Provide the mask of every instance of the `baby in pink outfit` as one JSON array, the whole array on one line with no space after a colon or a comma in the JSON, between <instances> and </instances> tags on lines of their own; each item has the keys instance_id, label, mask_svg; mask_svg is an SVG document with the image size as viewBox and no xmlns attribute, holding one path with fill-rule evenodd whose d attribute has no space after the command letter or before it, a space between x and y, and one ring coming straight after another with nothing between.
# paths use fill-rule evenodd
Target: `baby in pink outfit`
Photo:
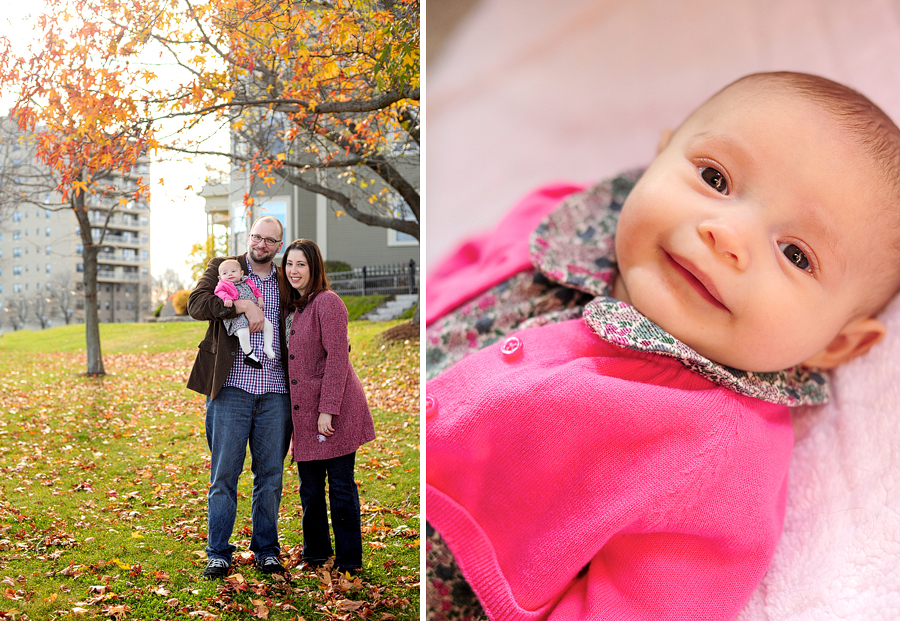
<instances>
[{"instance_id":1,"label":"baby in pink outfit","mask_svg":"<svg viewBox=\"0 0 900 621\"><path fill-rule=\"evenodd\" d=\"M823 78L794 73L748 75L708 99L664 140L648 169L584 190L550 188L526 198L499 226L495 235L469 243L429 277L426 409L428 573L428 616L435 621L482 618L524 621L595 619L716 620L735 617L769 566L783 523L793 436L788 406L821 403L828 398L827 371L869 350L886 332L876 316L900 287L900 129L863 95Z\"/></svg>"},{"instance_id":2,"label":"baby in pink outfit","mask_svg":"<svg viewBox=\"0 0 900 621\"><path fill-rule=\"evenodd\" d=\"M264 307L264 298L253 282L246 278L240 264L237 260L224 260L219 267L219 281L215 289L214 293L223 300L226 307L233 307L233 301L239 299L255 300L262 311ZM260 361L254 354L250 339L249 322L244 313L240 313L234 318L222 319L228 335L236 335L239 340L240 346L245 356L244 363L254 368L262 368ZM264 329L264 352L269 359L275 359L275 353L273 348L274 330L270 321L265 318Z\"/></svg>"}]
</instances>

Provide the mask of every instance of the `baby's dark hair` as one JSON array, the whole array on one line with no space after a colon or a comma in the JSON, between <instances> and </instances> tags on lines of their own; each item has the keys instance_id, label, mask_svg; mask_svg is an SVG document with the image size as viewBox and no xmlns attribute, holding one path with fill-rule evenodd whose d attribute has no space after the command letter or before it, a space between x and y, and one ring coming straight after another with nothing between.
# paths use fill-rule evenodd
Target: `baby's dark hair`
<instances>
[{"instance_id":1,"label":"baby's dark hair","mask_svg":"<svg viewBox=\"0 0 900 621\"><path fill-rule=\"evenodd\" d=\"M752 74L739 79L724 89L743 82L755 82L759 85L796 93L819 105L836 119L857 141L864 154L871 158L880 181L887 190L884 201L867 216L876 220L891 240L880 257L878 269L880 277L858 307L858 316L873 316L880 312L900 289L900 129L883 110L863 95L851 88L820 76L794 72L773 72Z\"/></svg>"}]
</instances>

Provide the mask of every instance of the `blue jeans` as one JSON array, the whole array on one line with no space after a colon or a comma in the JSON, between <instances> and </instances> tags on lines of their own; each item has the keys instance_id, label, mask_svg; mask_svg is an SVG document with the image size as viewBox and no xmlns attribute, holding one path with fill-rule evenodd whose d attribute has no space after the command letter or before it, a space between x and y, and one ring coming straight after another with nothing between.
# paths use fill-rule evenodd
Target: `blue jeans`
<instances>
[{"instance_id":1,"label":"blue jeans","mask_svg":"<svg viewBox=\"0 0 900 621\"><path fill-rule=\"evenodd\" d=\"M325 494L325 484L327 476L332 526L335 542L335 567L345 569L362 569L362 544L359 496L354 476L355 453L325 460L297 462L300 485L299 491L302 509L303 545L303 560L313 564L321 564L332 555Z\"/></svg>"},{"instance_id":2,"label":"blue jeans","mask_svg":"<svg viewBox=\"0 0 900 621\"><path fill-rule=\"evenodd\" d=\"M290 443L292 424L290 412L290 398L288 394L270 393L255 395L234 387L224 387L213 401L207 398L206 434L211 456L210 487L208 493L209 519L207 557L223 559L230 564L236 547L229 543L236 517L238 479L243 468L248 442L250 447L253 482L251 510L252 532L250 548L258 558L280 555L277 525L282 489L284 462Z\"/></svg>"}]
</instances>

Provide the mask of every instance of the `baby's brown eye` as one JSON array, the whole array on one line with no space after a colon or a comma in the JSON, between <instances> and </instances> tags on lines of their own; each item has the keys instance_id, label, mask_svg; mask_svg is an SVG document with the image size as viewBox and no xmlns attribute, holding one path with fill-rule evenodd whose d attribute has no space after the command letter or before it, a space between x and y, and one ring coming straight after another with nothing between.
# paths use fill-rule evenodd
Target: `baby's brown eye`
<instances>
[{"instance_id":1,"label":"baby's brown eye","mask_svg":"<svg viewBox=\"0 0 900 621\"><path fill-rule=\"evenodd\" d=\"M792 263L800 269L808 271L810 267L810 263L804 252L795 244L783 243L779 245L783 253L788 259Z\"/></svg>"},{"instance_id":2,"label":"baby's brown eye","mask_svg":"<svg viewBox=\"0 0 900 621\"><path fill-rule=\"evenodd\" d=\"M723 194L727 194L728 189L726 180L723 174L713 168L705 167L700 170L701 176L705 182L717 191Z\"/></svg>"}]
</instances>

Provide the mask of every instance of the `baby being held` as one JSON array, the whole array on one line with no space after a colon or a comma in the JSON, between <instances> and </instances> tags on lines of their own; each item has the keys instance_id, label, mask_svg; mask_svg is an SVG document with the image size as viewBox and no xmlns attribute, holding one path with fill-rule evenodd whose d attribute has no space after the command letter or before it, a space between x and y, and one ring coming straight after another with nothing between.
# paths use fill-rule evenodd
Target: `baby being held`
<instances>
[{"instance_id":1,"label":"baby being held","mask_svg":"<svg viewBox=\"0 0 900 621\"><path fill-rule=\"evenodd\" d=\"M219 281L215 289L214 293L223 300L226 307L232 307L235 299L255 300L260 309L264 311L264 298L253 282L246 278L239 262L233 258L222 262L219 266ZM250 339L249 322L244 313L240 313L236 317L223 319L228 335L237 335L244 358L245 364L254 368L261 369L262 365L258 358L254 355ZM274 330L270 321L265 319L263 331L264 341L264 352L269 359L275 359L275 354L273 347Z\"/></svg>"},{"instance_id":2,"label":"baby being held","mask_svg":"<svg viewBox=\"0 0 900 621\"><path fill-rule=\"evenodd\" d=\"M493 619L730 619L736 616L767 569L783 526L793 434L788 406L824 403L829 397L828 370L868 351L886 332L876 316L900 287L900 130L879 108L854 90L816 76L784 72L746 76L711 97L664 139L651 166L579 192L557 186L531 194L499 225L496 236L468 244L429 280L427 351L430 379L427 386L428 609L431 617L486 614ZM524 231L531 243L514 238Z\"/></svg>"}]
</instances>

